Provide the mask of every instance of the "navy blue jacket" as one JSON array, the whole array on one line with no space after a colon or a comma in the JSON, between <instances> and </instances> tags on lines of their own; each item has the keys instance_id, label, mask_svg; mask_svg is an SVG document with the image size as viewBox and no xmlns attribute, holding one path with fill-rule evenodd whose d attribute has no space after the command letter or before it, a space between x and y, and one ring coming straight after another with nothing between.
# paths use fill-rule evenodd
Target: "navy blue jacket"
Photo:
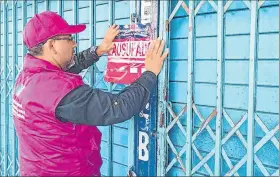
<instances>
[{"instance_id":1,"label":"navy blue jacket","mask_svg":"<svg viewBox=\"0 0 280 177\"><path fill-rule=\"evenodd\" d=\"M133 83L117 94L102 91L102 90L90 87L91 86L85 85L81 86L73 90L64 97L59 104L56 109L56 116L60 121L67 122L71 122L77 124L82 124L100 126L110 125L120 123L127 120L131 118L136 114L143 110L149 99L152 92L155 87L157 82L157 78L155 74L151 72L147 71L142 74L142 76ZM75 73L77 74L99 60L99 58L96 54L95 47L93 47L78 53L75 57L75 65L70 68L67 72ZM96 117L102 117L102 119L98 118Z\"/></svg>"}]
</instances>

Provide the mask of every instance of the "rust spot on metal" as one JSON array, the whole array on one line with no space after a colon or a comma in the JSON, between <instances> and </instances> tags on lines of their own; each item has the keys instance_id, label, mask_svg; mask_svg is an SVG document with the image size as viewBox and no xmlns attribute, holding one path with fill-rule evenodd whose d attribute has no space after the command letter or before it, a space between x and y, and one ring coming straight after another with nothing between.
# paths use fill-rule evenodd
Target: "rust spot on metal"
<instances>
[{"instance_id":1,"label":"rust spot on metal","mask_svg":"<svg viewBox=\"0 0 280 177\"><path fill-rule=\"evenodd\" d=\"M168 33L169 31L169 20L166 20L165 23L165 29Z\"/></svg>"},{"instance_id":2,"label":"rust spot on metal","mask_svg":"<svg viewBox=\"0 0 280 177\"><path fill-rule=\"evenodd\" d=\"M163 127L164 123L164 113L162 112L160 116L160 125L158 126Z\"/></svg>"},{"instance_id":3,"label":"rust spot on metal","mask_svg":"<svg viewBox=\"0 0 280 177\"><path fill-rule=\"evenodd\" d=\"M189 15L189 9L187 5L186 6L185 2L182 2L182 6L186 13Z\"/></svg>"},{"instance_id":4,"label":"rust spot on metal","mask_svg":"<svg viewBox=\"0 0 280 177\"><path fill-rule=\"evenodd\" d=\"M168 97L167 90L165 86L164 91L164 100L167 101Z\"/></svg>"}]
</instances>

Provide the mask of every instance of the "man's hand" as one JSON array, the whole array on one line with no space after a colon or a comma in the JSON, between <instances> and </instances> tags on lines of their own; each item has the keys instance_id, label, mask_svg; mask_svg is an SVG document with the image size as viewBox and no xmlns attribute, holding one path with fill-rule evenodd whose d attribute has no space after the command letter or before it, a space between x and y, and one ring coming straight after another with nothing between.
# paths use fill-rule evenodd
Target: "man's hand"
<instances>
[{"instance_id":1,"label":"man's hand","mask_svg":"<svg viewBox=\"0 0 280 177\"><path fill-rule=\"evenodd\" d=\"M113 46L113 41L115 38L119 33L119 26L114 24L114 25L111 26L107 31L102 42L98 47L96 51L97 55L100 56L104 54L105 53L111 52L109 51L112 50Z\"/></svg>"},{"instance_id":2,"label":"man's hand","mask_svg":"<svg viewBox=\"0 0 280 177\"><path fill-rule=\"evenodd\" d=\"M157 40L153 40L149 49L146 55L145 62L145 69L152 72L157 76L160 72L165 58L166 58L168 54L168 50L167 50L162 54L165 44L166 43L158 38Z\"/></svg>"}]
</instances>

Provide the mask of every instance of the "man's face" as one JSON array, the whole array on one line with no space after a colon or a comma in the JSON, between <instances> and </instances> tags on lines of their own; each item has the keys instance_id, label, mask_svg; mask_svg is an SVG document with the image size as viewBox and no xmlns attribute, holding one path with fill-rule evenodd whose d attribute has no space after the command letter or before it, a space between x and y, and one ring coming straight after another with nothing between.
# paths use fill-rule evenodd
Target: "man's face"
<instances>
[{"instance_id":1,"label":"man's face","mask_svg":"<svg viewBox=\"0 0 280 177\"><path fill-rule=\"evenodd\" d=\"M73 58L74 54L74 49L76 46L76 44L71 35L59 35L55 37L54 36L51 40L52 46L51 54L52 52L53 57L59 64L63 69L68 69L65 67L67 67Z\"/></svg>"}]
</instances>

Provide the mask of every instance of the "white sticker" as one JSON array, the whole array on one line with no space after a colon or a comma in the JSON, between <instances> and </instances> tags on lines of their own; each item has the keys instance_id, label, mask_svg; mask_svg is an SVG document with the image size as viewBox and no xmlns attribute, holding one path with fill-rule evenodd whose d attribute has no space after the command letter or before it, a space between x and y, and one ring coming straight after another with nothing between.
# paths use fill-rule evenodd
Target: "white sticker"
<instances>
[{"instance_id":1,"label":"white sticker","mask_svg":"<svg viewBox=\"0 0 280 177\"><path fill-rule=\"evenodd\" d=\"M149 137L147 133L145 132L143 132L139 131L139 159L143 161L148 161L149 159L149 153L147 147L147 146L149 142Z\"/></svg>"},{"instance_id":2,"label":"white sticker","mask_svg":"<svg viewBox=\"0 0 280 177\"><path fill-rule=\"evenodd\" d=\"M138 68L130 68L130 73L138 73Z\"/></svg>"}]
</instances>

